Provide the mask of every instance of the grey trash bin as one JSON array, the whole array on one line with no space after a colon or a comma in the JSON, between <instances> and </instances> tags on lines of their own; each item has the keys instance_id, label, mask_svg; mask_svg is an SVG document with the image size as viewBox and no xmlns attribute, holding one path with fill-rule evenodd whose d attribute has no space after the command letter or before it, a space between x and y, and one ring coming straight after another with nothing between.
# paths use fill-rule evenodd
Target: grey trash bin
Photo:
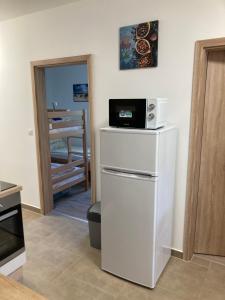
<instances>
[{"instance_id":1,"label":"grey trash bin","mask_svg":"<svg viewBox=\"0 0 225 300\"><path fill-rule=\"evenodd\" d=\"M87 216L87 217L89 225L90 245L93 247L99 249L101 249L101 202L96 202L88 209Z\"/></svg>"}]
</instances>

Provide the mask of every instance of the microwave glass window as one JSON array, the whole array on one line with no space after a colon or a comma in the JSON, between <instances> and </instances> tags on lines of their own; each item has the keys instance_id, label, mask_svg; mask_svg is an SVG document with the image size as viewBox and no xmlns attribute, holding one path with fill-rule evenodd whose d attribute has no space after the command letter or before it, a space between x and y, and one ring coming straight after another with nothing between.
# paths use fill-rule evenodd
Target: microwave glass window
<instances>
[{"instance_id":1,"label":"microwave glass window","mask_svg":"<svg viewBox=\"0 0 225 300\"><path fill-rule=\"evenodd\" d=\"M119 117L122 118L132 118L132 114L133 116L132 111L128 110L121 110L119 113Z\"/></svg>"},{"instance_id":2,"label":"microwave glass window","mask_svg":"<svg viewBox=\"0 0 225 300\"><path fill-rule=\"evenodd\" d=\"M134 117L135 113L135 106L124 105L122 106L118 105L116 110L117 112L118 119L119 118L128 119L132 119Z\"/></svg>"},{"instance_id":3,"label":"microwave glass window","mask_svg":"<svg viewBox=\"0 0 225 300\"><path fill-rule=\"evenodd\" d=\"M120 127L141 128L145 128L146 110L146 99L110 99L109 102L109 125L112 126Z\"/></svg>"}]
</instances>

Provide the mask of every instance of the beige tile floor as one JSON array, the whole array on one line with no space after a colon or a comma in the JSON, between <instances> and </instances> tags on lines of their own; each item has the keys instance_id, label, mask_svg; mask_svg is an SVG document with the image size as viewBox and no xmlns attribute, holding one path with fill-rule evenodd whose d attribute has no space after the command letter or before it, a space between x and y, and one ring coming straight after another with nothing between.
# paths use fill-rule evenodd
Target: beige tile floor
<instances>
[{"instance_id":1,"label":"beige tile floor","mask_svg":"<svg viewBox=\"0 0 225 300\"><path fill-rule=\"evenodd\" d=\"M198 258L202 258L204 260L221 264L225 266L225 257L217 256L208 255L198 254L194 254L196 255L192 258L194 259Z\"/></svg>"},{"instance_id":2,"label":"beige tile floor","mask_svg":"<svg viewBox=\"0 0 225 300\"><path fill-rule=\"evenodd\" d=\"M91 299L114 300L193 300L225 300L225 266L221 264L208 261L200 257L196 257L190 262L185 262L179 259L172 258L154 290L147 289L118 278L100 270L100 251L89 247L88 232L87 224L58 215L43 216L27 211L23 211L27 254L27 262L23 269L23 277L22 282L27 286L46 296L50 300L66 299L71 300L87 300Z\"/></svg>"}]
</instances>

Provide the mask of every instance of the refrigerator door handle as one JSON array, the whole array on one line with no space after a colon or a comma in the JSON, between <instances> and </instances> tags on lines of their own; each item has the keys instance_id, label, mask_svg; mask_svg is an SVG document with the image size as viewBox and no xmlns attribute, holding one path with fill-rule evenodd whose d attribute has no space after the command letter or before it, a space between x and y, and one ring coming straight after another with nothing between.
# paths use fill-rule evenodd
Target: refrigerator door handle
<instances>
[{"instance_id":1,"label":"refrigerator door handle","mask_svg":"<svg viewBox=\"0 0 225 300\"><path fill-rule=\"evenodd\" d=\"M103 170L102 168L102 173L105 174L117 176L133 179L146 180L156 181L157 177L149 174L133 173L121 171L114 170L112 169L108 169L104 168Z\"/></svg>"}]
</instances>

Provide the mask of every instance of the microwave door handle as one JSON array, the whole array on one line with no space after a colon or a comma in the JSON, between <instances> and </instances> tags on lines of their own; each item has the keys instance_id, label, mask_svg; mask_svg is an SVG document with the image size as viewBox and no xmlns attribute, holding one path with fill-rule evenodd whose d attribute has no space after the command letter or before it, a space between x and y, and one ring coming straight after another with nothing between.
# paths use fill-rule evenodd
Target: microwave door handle
<instances>
[{"instance_id":1,"label":"microwave door handle","mask_svg":"<svg viewBox=\"0 0 225 300\"><path fill-rule=\"evenodd\" d=\"M10 212L5 214L2 216L0 216L0 222L5 220L17 214L18 212L18 210L14 210Z\"/></svg>"}]
</instances>

